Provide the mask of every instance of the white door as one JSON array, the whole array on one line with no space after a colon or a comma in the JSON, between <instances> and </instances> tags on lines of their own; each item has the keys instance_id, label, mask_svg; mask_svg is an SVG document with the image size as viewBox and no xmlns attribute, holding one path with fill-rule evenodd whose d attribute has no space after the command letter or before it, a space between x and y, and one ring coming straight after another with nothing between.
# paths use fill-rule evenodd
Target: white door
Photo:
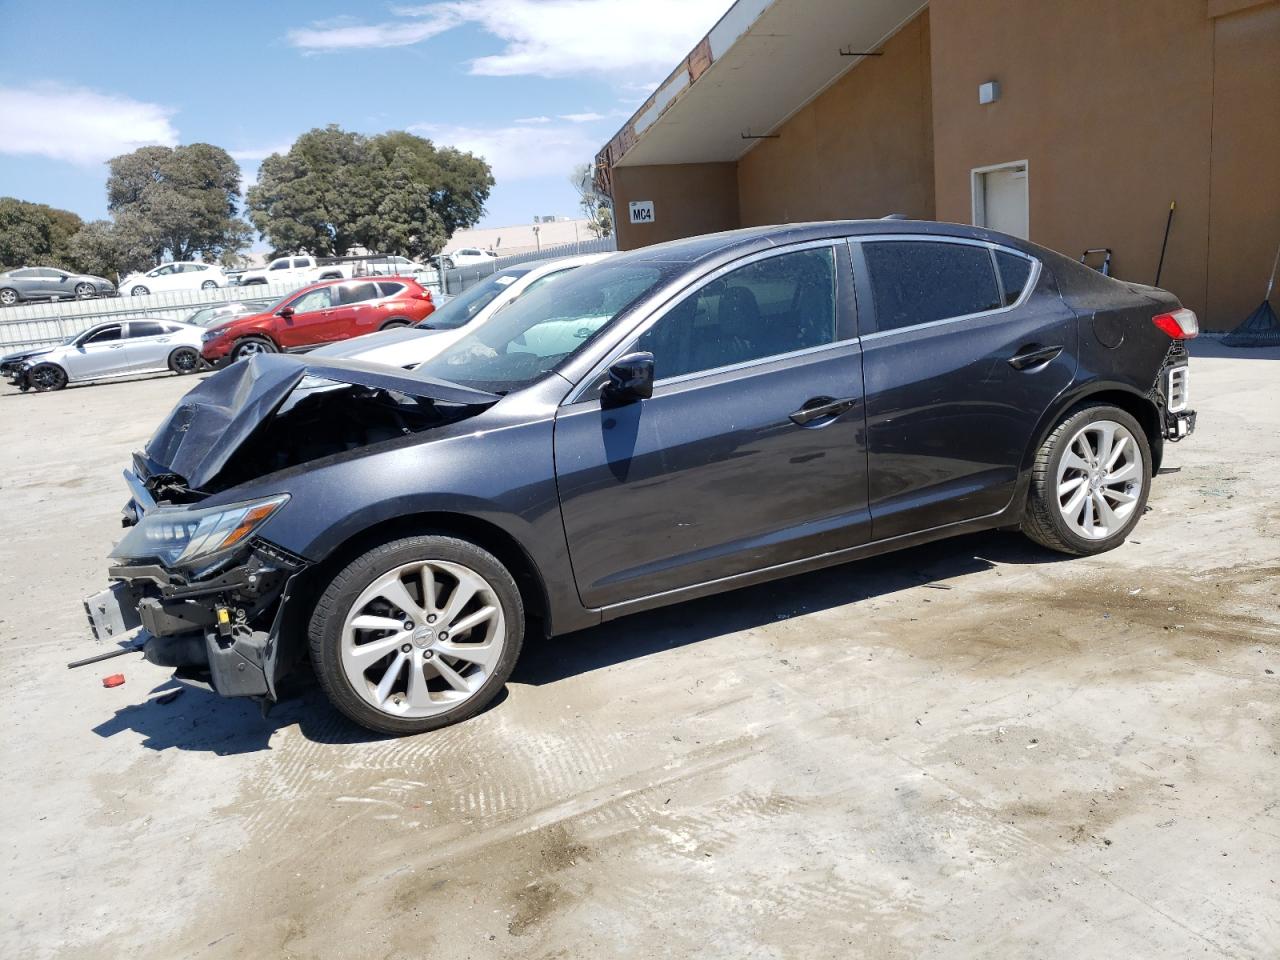
<instances>
[{"instance_id":1,"label":"white door","mask_svg":"<svg viewBox=\"0 0 1280 960\"><path fill-rule=\"evenodd\" d=\"M973 171L974 211L974 224L1024 239L1029 239L1029 204L1027 164L1017 163Z\"/></svg>"}]
</instances>

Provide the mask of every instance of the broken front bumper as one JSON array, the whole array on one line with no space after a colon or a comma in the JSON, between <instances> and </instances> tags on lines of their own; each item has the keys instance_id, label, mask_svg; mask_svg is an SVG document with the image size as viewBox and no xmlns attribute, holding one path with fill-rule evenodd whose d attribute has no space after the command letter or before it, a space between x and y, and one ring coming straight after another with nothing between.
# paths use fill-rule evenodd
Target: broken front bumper
<instances>
[{"instance_id":1,"label":"broken front bumper","mask_svg":"<svg viewBox=\"0 0 1280 960\"><path fill-rule=\"evenodd\" d=\"M141 627L138 637L146 659L160 666L174 667L178 679L205 684L221 695L276 698L277 682L292 665L292 657L282 656L281 636L289 591L306 568L305 562L263 541L255 541L238 561L204 580L190 581L178 572L155 565L121 566L110 568L111 587L84 600L93 636L100 641L118 640Z\"/></svg>"}]
</instances>

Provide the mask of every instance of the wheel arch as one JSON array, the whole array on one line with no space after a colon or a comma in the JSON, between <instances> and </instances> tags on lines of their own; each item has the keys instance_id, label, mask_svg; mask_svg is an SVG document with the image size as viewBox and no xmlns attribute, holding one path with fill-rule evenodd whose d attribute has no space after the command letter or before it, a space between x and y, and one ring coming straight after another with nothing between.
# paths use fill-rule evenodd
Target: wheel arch
<instances>
[{"instance_id":1,"label":"wheel arch","mask_svg":"<svg viewBox=\"0 0 1280 960\"><path fill-rule=\"evenodd\" d=\"M1162 460L1163 446L1163 435L1159 410L1150 396L1127 384L1117 382L1095 381L1062 395L1039 422L1030 443L1024 453L1020 471L1025 473L1030 470L1037 452L1053 429L1075 409L1087 403L1108 403L1132 415L1142 428L1152 453L1152 475L1158 471Z\"/></svg>"},{"instance_id":2,"label":"wheel arch","mask_svg":"<svg viewBox=\"0 0 1280 960\"><path fill-rule=\"evenodd\" d=\"M407 317L399 316L394 316L384 321L378 329L381 331L397 326L408 326L412 325L414 321Z\"/></svg>"}]
</instances>

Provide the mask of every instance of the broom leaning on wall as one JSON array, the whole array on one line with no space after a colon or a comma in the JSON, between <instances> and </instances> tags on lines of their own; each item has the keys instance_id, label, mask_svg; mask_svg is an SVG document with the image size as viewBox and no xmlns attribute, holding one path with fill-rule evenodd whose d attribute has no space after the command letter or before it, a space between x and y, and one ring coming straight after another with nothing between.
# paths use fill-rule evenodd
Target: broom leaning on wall
<instances>
[{"instance_id":1,"label":"broom leaning on wall","mask_svg":"<svg viewBox=\"0 0 1280 960\"><path fill-rule=\"evenodd\" d=\"M1264 298L1260 305L1237 327L1222 339L1222 344L1231 347L1255 347L1280 346L1280 319L1270 304L1270 298L1280 261L1280 248L1278 248Z\"/></svg>"}]
</instances>

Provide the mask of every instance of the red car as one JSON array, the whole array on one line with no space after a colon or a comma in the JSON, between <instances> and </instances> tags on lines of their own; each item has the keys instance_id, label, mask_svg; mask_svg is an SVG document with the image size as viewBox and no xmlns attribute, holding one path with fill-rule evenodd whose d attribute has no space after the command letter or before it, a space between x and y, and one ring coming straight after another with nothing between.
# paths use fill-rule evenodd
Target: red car
<instances>
[{"instance_id":1,"label":"red car","mask_svg":"<svg viewBox=\"0 0 1280 960\"><path fill-rule=\"evenodd\" d=\"M404 277L377 277L351 280L324 281L306 287L283 298L264 311L231 319L208 330L203 336L201 354L206 361L218 367L254 354L298 351L376 331L420 322L435 310L431 293L415 281Z\"/></svg>"}]
</instances>

